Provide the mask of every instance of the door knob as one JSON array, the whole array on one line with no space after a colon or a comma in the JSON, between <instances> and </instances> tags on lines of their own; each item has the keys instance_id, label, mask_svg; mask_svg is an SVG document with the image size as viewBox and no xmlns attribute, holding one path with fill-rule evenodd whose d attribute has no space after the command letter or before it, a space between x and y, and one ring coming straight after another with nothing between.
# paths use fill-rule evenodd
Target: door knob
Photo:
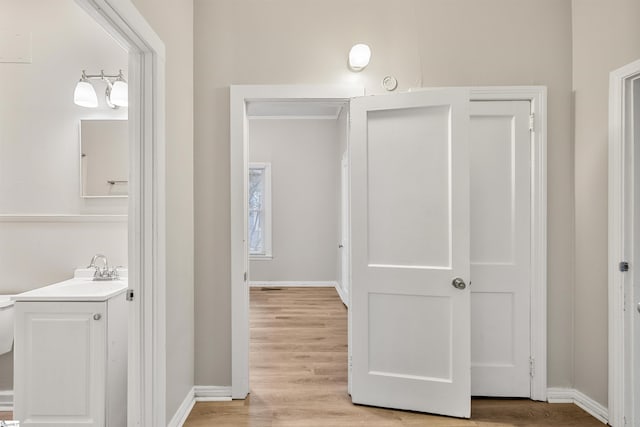
<instances>
[{"instance_id":1,"label":"door knob","mask_svg":"<svg viewBox=\"0 0 640 427\"><path fill-rule=\"evenodd\" d=\"M344 247L341 243L340 245L339 243L338 248L343 248Z\"/></svg>"},{"instance_id":2,"label":"door knob","mask_svg":"<svg viewBox=\"0 0 640 427\"><path fill-rule=\"evenodd\" d=\"M638 303L637 308L638 312L640 312L640 303Z\"/></svg>"},{"instance_id":3,"label":"door knob","mask_svg":"<svg viewBox=\"0 0 640 427\"><path fill-rule=\"evenodd\" d=\"M464 290L466 288L466 284L462 278L455 278L454 280L453 278L452 285L453 287L460 290Z\"/></svg>"}]
</instances>

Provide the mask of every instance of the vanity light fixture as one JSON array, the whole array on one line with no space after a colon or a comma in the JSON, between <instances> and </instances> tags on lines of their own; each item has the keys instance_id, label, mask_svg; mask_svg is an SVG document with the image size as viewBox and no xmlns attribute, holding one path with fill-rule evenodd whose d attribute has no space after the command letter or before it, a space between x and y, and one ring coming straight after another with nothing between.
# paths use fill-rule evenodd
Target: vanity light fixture
<instances>
[{"instance_id":1,"label":"vanity light fixture","mask_svg":"<svg viewBox=\"0 0 640 427\"><path fill-rule=\"evenodd\" d=\"M100 74L92 75L88 75L83 69L81 79L77 84L74 93L74 103L77 105L90 108L95 108L99 105L95 89L89 80L100 80L106 83L105 97L107 105L111 108L128 107L128 86L120 69L118 75L106 75L102 69Z\"/></svg>"},{"instance_id":2,"label":"vanity light fixture","mask_svg":"<svg viewBox=\"0 0 640 427\"><path fill-rule=\"evenodd\" d=\"M97 97L95 90L91 84L86 77L84 70L82 76L80 80L77 84L74 93L74 103L77 105L90 108L94 108L98 106L98 102Z\"/></svg>"},{"instance_id":3,"label":"vanity light fixture","mask_svg":"<svg viewBox=\"0 0 640 427\"><path fill-rule=\"evenodd\" d=\"M352 71L357 72L362 71L369 63L371 56L371 50L369 46L363 43L359 43L354 45L350 50L348 60L349 67Z\"/></svg>"}]
</instances>

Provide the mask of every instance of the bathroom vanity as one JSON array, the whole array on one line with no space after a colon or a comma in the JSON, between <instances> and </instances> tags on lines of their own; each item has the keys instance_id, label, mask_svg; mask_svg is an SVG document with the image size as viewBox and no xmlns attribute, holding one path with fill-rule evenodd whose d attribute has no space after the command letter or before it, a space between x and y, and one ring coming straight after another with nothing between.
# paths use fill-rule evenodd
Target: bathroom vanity
<instances>
[{"instance_id":1,"label":"bathroom vanity","mask_svg":"<svg viewBox=\"0 0 640 427\"><path fill-rule=\"evenodd\" d=\"M100 427L121 427L126 425L127 377L127 314L125 297L127 280L94 281L89 277L76 277L70 280L41 288L15 296L14 399L14 418L21 421L21 426L59 426L64 425Z\"/></svg>"}]
</instances>

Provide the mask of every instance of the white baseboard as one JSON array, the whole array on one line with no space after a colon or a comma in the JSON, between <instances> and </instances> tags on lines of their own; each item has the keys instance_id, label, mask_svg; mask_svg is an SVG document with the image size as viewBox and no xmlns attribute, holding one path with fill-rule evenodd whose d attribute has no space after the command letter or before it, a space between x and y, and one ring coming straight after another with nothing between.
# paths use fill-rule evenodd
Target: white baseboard
<instances>
[{"instance_id":1,"label":"white baseboard","mask_svg":"<svg viewBox=\"0 0 640 427\"><path fill-rule=\"evenodd\" d=\"M166 427L182 427L190 414L196 402L219 401L231 401L231 387L223 386L194 386L189 390L182 403ZM0 390L0 404L2 404L2 393ZM3 410L1 406L0 405L0 410Z\"/></svg>"},{"instance_id":2,"label":"white baseboard","mask_svg":"<svg viewBox=\"0 0 640 427\"><path fill-rule=\"evenodd\" d=\"M336 281L335 288L338 294L344 305L348 308L349 306L348 294L347 292L343 290L342 286L338 283Z\"/></svg>"},{"instance_id":3,"label":"white baseboard","mask_svg":"<svg viewBox=\"0 0 640 427\"><path fill-rule=\"evenodd\" d=\"M183 401L167 426L168 427L182 427L189 415L195 404L194 393L194 388L191 388L185 397Z\"/></svg>"},{"instance_id":4,"label":"white baseboard","mask_svg":"<svg viewBox=\"0 0 640 427\"><path fill-rule=\"evenodd\" d=\"M0 411L13 411L13 401L14 395L13 390L7 390L5 391L0 391Z\"/></svg>"},{"instance_id":5,"label":"white baseboard","mask_svg":"<svg viewBox=\"0 0 640 427\"><path fill-rule=\"evenodd\" d=\"M608 409L583 393L575 389L563 388L548 388L547 393L548 403L572 403L578 406L598 420L605 424L608 424Z\"/></svg>"},{"instance_id":6,"label":"white baseboard","mask_svg":"<svg viewBox=\"0 0 640 427\"><path fill-rule=\"evenodd\" d=\"M249 286L252 287L336 287L338 282L334 281L249 281Z\"/></svg>"},{"instance_id":7,"label":"white baseboard","mask_svg":"<svg viewBox=\"0 0 640 427\"><path fill-rule=\"evenodd\" d=\"M231 386L194 386L194 394L196 402L217 401L230 401L232 395Z\"/></svg>"}]
</instances>

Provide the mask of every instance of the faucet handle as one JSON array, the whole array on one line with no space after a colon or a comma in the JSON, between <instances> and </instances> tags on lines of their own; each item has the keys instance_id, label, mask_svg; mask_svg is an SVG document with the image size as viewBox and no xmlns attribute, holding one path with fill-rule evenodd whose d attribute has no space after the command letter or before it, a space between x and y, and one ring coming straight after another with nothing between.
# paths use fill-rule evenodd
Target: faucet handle
<instances>
[{"instance_id":1,"label":"faucet handle","mask_svg":"<svg viewBox=\"0 0 640 427\"><path fill-rule=\"evenodd\" d=\"M110 276L115 280L119 279L120 278L120 274L118 270L124 268L123 266L114 266L116 267L112 267L110 271Z\"/></svg>"}]
</instances>

